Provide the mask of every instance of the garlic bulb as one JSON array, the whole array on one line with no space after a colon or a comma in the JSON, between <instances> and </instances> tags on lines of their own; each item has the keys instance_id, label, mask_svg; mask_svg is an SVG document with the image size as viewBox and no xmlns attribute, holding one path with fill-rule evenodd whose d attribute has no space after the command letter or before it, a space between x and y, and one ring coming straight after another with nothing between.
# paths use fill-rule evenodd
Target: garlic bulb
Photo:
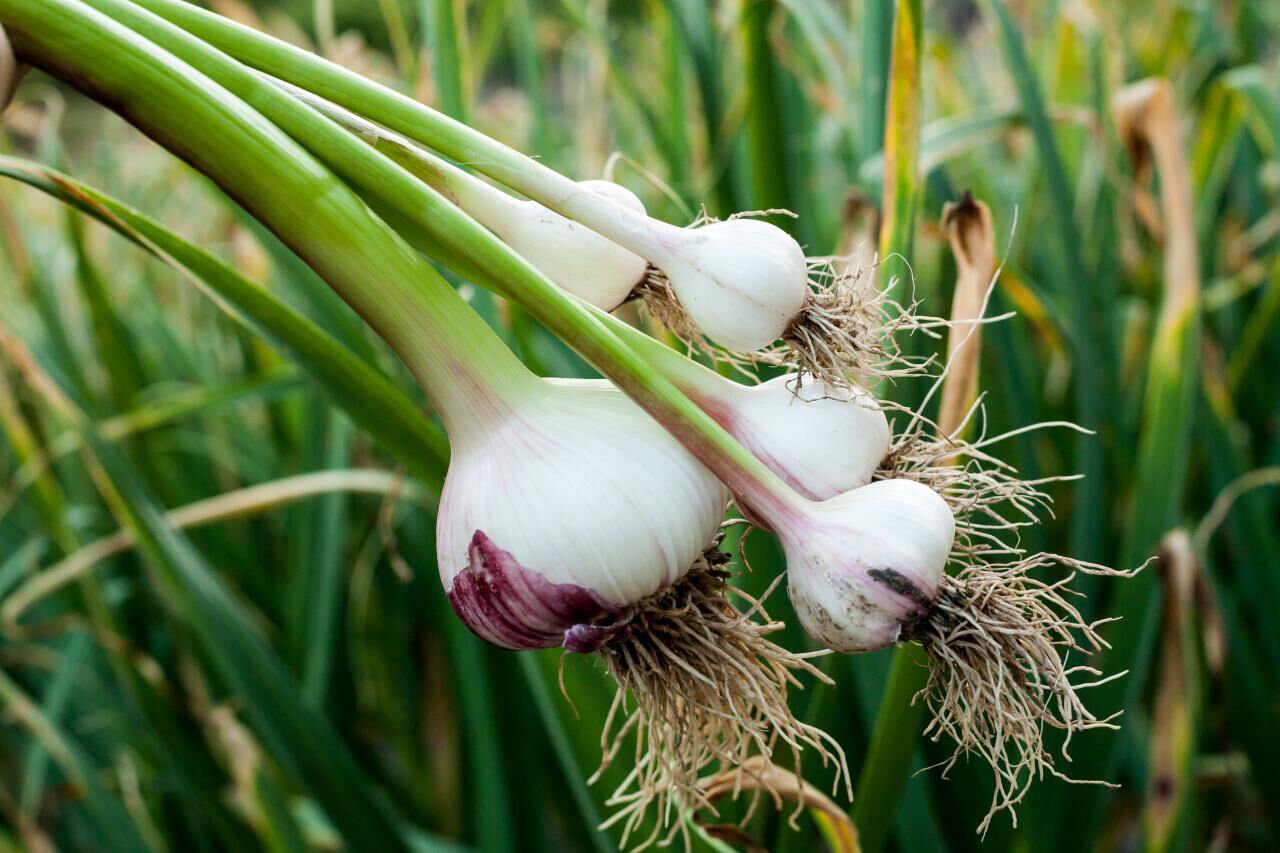
<instances>
[{"instance_id":1,"label":"garlic bulb","mask_svg":"<svg viewBox=\"0 0 1280 853\"><path fill-rule=\"evenodd\" d=\"M546 380L544 392L485 428L457 433L437 521L437 554L442 580L457 613L478 635L498 645L515 649L566 645L576 651L590 651L609 635L577 627L604 620L682 577L713 539L727 501L726 489L657 423L610 383L597 380Z\"/></svg>"},{"instance_id":2,"label":"garlic bulb","mask_svg":"<svg viewBox=\"0 0 1280 853\"><path fill-rule=\"evenodd\" d=\"M895 645L912 624L927 618L939 590L954 535L954 519L946 501L925 485L905 480L883 480L819 503L808 502L803 517L777 529L787 557L789 594L803 627L812 637L832 649L843 652L866 652Z\"/></svg>"},{"instance_id":3,"label":"garlic bulb","mask_svg":"<svg viewBox=\"0 0 1280 853\"><path fill-rule=\"evenodd\" d=\"M812 500L824 500L868 484L890 448L891 432L886 416L872 395L854 385L831 386L819 380L804 379L790 373L753 386L744 386L713 374L700 379L699 387L687 391L723 427L799 493Z\"/></svg>"},{"instance_id":4,"label":"garlic bulb","mask_svg":"<svg viewBox=\"0 0 1280 853\"><path fill-rule=\"evenodd\" d=\"M741 217L694 228L680 228L652 220L648 220L654 248L647 257L665 274L681 306L703 334L725 348L736 352L751 352L765 347L782 336L801 315L809 294L807 262L803 249L790 235L770 223Z\"/></svg>"},{"instance_id":5,"label":"garlic bulb","mask_svg":"<svg viewBox=\"0 0 1280 853\"><path fill-rule=\"evenodd\" d=\"M479 181L455 180L453 184L460 206L496 234L516 252L560 287L605 310L612 310L622 303L645 277L647 264L645 260L583 225L568 219L532 200L519 200ZM580 181L577 186L608 199L618 205L644 215L643 202L629 190L609 180Z\"/></svg>"}]
</instances>

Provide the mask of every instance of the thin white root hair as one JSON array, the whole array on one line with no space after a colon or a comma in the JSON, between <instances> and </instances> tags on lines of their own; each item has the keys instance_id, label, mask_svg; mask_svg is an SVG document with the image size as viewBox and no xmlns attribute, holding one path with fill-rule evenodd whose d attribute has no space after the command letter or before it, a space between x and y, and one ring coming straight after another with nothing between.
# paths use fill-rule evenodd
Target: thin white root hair
<instances>
[{"instance_id":1,"label":"thin white root hair","mask_svg":"<svg viewBox=\"0 0 1280 853\"><path fill-rule=\"evenodd\" d=\"M759 361L796 370L802 376L809 376L838 387L854 383L865 386L911 377L929 376L936 364L936 357L909 356L901 347L900 336L918 334L939 339L938 329L952 325L947 319L918 315L919 301L913 297L905 305L889 296L897 282L878 287L873 273L879 264L858 267L846 263L850 259L830 256L809 258L810 293L805 308L777 344L760 354Z\"/></svg>"},{"instance_id":2,"label":"thin white root hair","mask_svg":"<svg viewBox=\"0 0 1280 853\"><path fill-rule=\"evenodd\" d=\"M1102 780L1076 780L1060 770L1043 740L1046 727L1066 732L1060 755L1067 762L1074 734L1094 729L1115 729L1120 712L1100 718L1087 708L1079 691L1123 677L1123 672L1104 677L1100 671L1087 665L1068 666L1071 653L1089 654L1109 646L1097 630L1112 619L1086 621L1070 598L1083 595L1067 588L1077 572L1112 577L1130 577L1143 567L1126 572L1051 554L1038 554L1014 562L965 566L956 576L945 576L941 592L929 615L911 628L909 638L921 642L931 661L928 683L914 698L925 701L932 717L924 733L936 742L946 735L957 745L951 756L941 763L943 778L961 757L976 755L991 766L996 780L990 807L977 831L985 835L997 813L1007 810L1016 828L1016 808L1033 782L1049 775L1072 783L1112 785ZM1046 566L1061 566L1068 573L1053 583L1038 580L1030 573Z\"/></svg>"},{"instance_id":3,"label":"thin white root hair","mask_svg":"<svg viewBox=\"0 0 1280 853\"><path fill-rule=\"evenodd\" d=\"M754 755L771 760L776 749L786 750L799 772L802 751L810 748L835 769L834 787L852 790L846 758L837 742L821 730L797 719L788 706L788 690L801 687L798 675L804 673L828 684L832 681L804 655L793 654L768 639L784 626L767 615L763 601L727 584L729 556L713 546L684 578L641 603L625 628L599 651L618 687L602 733L602 764L588 782L596 782L630 742L635 765L606 802L615 811L600 828L621 825L623 847L652 819L652 826L634 849L672 842L680 834L690 844L685 816L700 809L716 810L698 784L705 773L744 767ZM763 778L751 787L750 814L762 794L782 801ZM744 601L745 609L731 602L730 593Z\"/></svg>"},{"instance_id":4,"label":"thin white root hair","mask_svg":"<svg viewBox=\"0 0 1280 853\"><path fill-rule=\"evenodd\" d=\"M1041 522L1042 514L1053 518L1052 499L1045 487L1052 483L1074 481L1079 475L1056 475L1024 480L1016 468L988 452L991 446L1027 432L1041 429L1060 428L1088 432L1073 423L1062 421L1041 422L994 436L987 436L985 418L977 436L971 441L957 437L981 409L982 398L978 397L953 435L944 434L938 426L918 413L912 413L907 426L896 435L877 472L877 479L911 479L929 486L947 501L957 522L952 558L968 561L1021 555L1020 530ZM891 409L893 404L881 403Z\"/></svg>"}]
</instances>

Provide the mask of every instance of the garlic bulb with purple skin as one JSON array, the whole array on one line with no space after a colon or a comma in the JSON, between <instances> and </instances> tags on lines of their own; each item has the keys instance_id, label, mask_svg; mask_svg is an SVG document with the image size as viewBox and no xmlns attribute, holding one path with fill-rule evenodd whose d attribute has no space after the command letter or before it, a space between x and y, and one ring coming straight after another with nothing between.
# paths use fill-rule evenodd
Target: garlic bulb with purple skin
<instances>
[{"instance_id":1,"label":"garlic bulb with purple skin","mask_svg":"<svg viewBox=\"0 0 1280 853\"><path fill-rule=\"evenodd\" d=\"M474 632L490 642L512 650L561 646L576 652L595 651L625 622L636 603L681 579L713 540L728 500L727 491L683 446L610 383L600 380L538 381L545 387L497 420L457 435L438 515L437 550L441 578L456 613Z\"/></svg>"}]
</instances>

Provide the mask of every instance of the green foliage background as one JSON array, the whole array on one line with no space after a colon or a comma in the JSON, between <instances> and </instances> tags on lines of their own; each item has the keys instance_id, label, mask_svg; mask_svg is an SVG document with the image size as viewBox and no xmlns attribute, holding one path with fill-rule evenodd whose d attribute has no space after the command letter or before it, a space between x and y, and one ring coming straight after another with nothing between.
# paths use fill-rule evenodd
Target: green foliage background
<instances>
[{"instance_id":1,"label":"green foliage background","mask_svg":"<svg viewBox=\"0 0 1280 853\"><path fill-rule=\"evenodd\" d=\"M4 181L0 199L0 609L43 571L129 521L141 540L0 628L0 844L13 849L384 849L385 834L421 850L614 850L616 835L593 831L622 766L588 789L611 688L591 659L563 661L572 707L559 695L557 653L515 655L483 646L452 617L434 571L431 513L443 452L429 441L398 493L337 492L287 502L278 492L254 512L175 535L159 511L316 471L396 467L390 455L333 403L333 382L281 339L238 323L182 275L33 189ZM1175 528L1193 534L1198 594L1173 609L1159 569L1124 583L1085 581L1090 612L1118 617L1105 667L1131 676L1092 694L1100 710L1124 709L1122 733L1092 733L1073 743L1073 775L1117 780L1119 790L1045 780L1020 809L1017 829L1000 817L985 840L974 835L991 790L979 763L911 775L947 752L906 729L868 761L876 717L903 719L903 695L886 689L892 653L823 660L837 687L806 686L795 709L839 738L871 807L854 811L868 850L1275 849L1280 842L1280 631L1280 510L1273 485L1280 480L1280 253L1280 10L1264 3L1155 0L1140 4L937 0L923 5L920 172L908 258L878 271L908 275L926 313L947 314L955 269L938 216L966 188L992 207L1006 263L992 311L1018 315L986 330L982 369L989 434L1040 421L1074 419L1099 432L1084 442L1065 430L1018 435L998 450L1027 477L1083 472L1085 480L1053 486L1057 516L1029 535L1029 546L1127 566L1141 562ZM417 96L579 179L610 171L670 222L753 209L790 208L799 218L780 219L814 255L876 244L894 5L878 0L491 0L398 0L208 4ZM57 167L122 199L270 288L289 318L308 318L413 404L425 404L404 370L328 288L209 184L103 110L37 72L4 117L0 150ZM1171 81L1191 174L1201 290L1198 315L1163 324L1161 189L1116 135L1110 106L1123 85L1149 76ZM519 310L461 281L473 303L527 363L546 375L586 375L588 367ZM816 850L827 838L816 821L765 808L743 830L766 850ZM775 544L754 535L745 585L759 592L782 566ZM925 390L905 381L889 392L909 404ZM825 787L831 770L813 766L809 777ZM707 823L733 822L732 804Z\"/></svg>"}]
</instances>

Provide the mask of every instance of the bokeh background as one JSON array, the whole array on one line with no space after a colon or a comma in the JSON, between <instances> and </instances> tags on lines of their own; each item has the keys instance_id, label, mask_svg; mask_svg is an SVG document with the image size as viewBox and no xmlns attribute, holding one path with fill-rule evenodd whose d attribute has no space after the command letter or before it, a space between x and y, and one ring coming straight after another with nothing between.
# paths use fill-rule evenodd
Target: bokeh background
<instances>
[{"instance_id":1,"label":"bokeh background","mask_svg":"<svg viewBox=\"0 0 1280 853\"><path fill-rule=\"evenodd\" d=\"M418 850L555 851L616 849L616 833L594 831L621 766L588 788L611 688L590 659L564 659L568 704L556 684L561 655L498 652L471 637L448 610L432 558L432 482L384 476L368 495L354 469L396 469L302 371L179 275L35 191L6 180L0 183L0 845L7 849L336 849L345 845L274 727L328 721L311 748L355 757L350 782L388 803ZM984 839L974 834L991 792L981 764L915 773L948 751L893 724L906 716L886 687L892 653L823 659L837 686L809 685L794 697L796 711L840 739L864 795L850 809L867 850L1273 850L1280 846L1280 512L1275 485L1280 482L1280 159L1280 5L1239 0L1152 0L1142 3L931 0L922 6L920 171L909 250L875 272L911 281L926 313L947 315L956 273L940 212L966 189L992 208L1004 264L991 312L1017 314L985 331L980 378L988 433L1046 420L1077 420L1097 437L1053 429L1017 436L996 450L1028 477L1081 472L1085 480L1051 486L1057 509L1027 544L1128 568L1160 549L1165 558L1133 581L1083 581L1089 613L1121 617L1102 665L1130 676L1092 692L1098 710L1124 710L1121 733L1090 733L1073 743L1071 774L1120 782L1116 789L1044 780L1019 810L1016 828L1002 815ZM273 3L210 0L209 6L404 90L579 179L610 173L668 221L785 207L799 216L782 220L814 255L875 247L882 194L895 4L881 0L325 0ZM3 119L0 150L60 168L123 199L232 262L422 400L405 371L326 287L205 181L102 109L34 72ZM154 568L114 535L130 510L193 506L206 517L184 532L281 678L285 691L233 692L210 663L210 624L200 602L154 583ZM849 844L833 817L765 807L739 830L729 802L694 846L804 851ZM590 375L587 367L520 311L460 281L469 298L528 364L546 375ZM1115 115L1147 77L1165 81L1176 121L1145 136ZM117 491L66 414L83 411L119 451L136 489ZM753 535L745 585L759 591L782 566L772 541ZM888 392L909 405L926 387L903 381ZM898 743L899 759L871 756L876 741ZM831 770L815 765L809 779L827 788ZM907 344L924 353L941 345L923 337ZM329 470L326 491L304 476ZM54 568L76 580L49 584Z\"/></svg>"}]
</instances>

